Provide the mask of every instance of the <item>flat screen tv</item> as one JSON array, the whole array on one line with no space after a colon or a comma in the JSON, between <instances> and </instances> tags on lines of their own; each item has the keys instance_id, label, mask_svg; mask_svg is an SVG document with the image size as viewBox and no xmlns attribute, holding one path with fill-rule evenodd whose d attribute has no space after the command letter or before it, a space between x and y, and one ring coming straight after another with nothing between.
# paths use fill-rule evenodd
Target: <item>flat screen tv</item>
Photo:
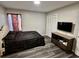
<instances>
[{"instance_id":1,"label":"flat screen tv","mask_svg":"<svg viewBox=\"0 0 79 59\"><path fill-rule=\"evenodd\" d=\"M62 30L68 32L72 32L72 22L58 22L58 27L57 25L58 30Z\"/></svg>"}]
</instances>

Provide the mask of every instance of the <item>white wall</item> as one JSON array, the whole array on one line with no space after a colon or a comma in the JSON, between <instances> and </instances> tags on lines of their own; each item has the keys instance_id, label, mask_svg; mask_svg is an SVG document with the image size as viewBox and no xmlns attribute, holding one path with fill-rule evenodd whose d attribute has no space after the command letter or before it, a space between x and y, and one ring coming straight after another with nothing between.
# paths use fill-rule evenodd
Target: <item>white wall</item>
<instances>
[{"instance_id":1,"label":"white wall","mask_svg":"<svg viewBox=\"0 0 79 59\"><path fill-rule=\"evenodd\" d=\"M6 13L5 15L5 9L4 8L0 6L0 28L3 24L4 25L8 24L6 22L6 15L5 17Z\"/></svg>"},{"instance_id":2,"label":"white wall","mask_svg":"<svg viewBox=\"0 0 79 59\"><path fill-rule=\"evenodd\" d=\"M0 29L3 25L3 28L6 27L8 33L8 31L7 20L6 16L5 7L4 9L1 5L0 7ZM6 32L5 35L7 34Z\"/></svg>"},{"instance_id":3,"label":"white wall","mask_svg":"<svg viewBox=\"0 0 79 59\"><path fill-rule=\"evenodd\" d=\"M78 31L79 23L78 24L79 16L79 7L78 9L79 5L79 4L75 4L75 5L70 6L56 10L57 11L53 11L47 14L47 21L46 25L47 23L46 31L46 35L50 36L51 38L51 32L55 32L58 31L57 28L57 22L73 22L71 23L75 24L74 33L70 33L64 32L66 34L73 34L71 35L75 36L76 40L78 41L77 36L79 29ZM78 44L77 48L76 46L77 49L73 51L75 52L75 51L79 52L79 47L78 49L79 44ZM79 53L77 53L75 54L79 55ZM79 42L76 42L78 43L79 43Z\"/></svg>"},{"instance_id":4,"label":"white wall","mask_svg":"<svg viewBox=\"0 0 79 59\"><path fill-rule=\"evenodd\" d=\"M45 33L45 14L44 13L40 13L27 11L13 10L8 9L6 12L7 13L17 13L22 15L22 30L25 31L36 31L40 33L42 35L46 34Z\"/></svg>"},{"instance_id":5,"label":"white wall","mask_svg":"<svg viewBox=\"0 0 79 59\"><path fill-rule=\"evenodd\" d=\"M26 12L24 14L23 12L23 16L22 20L23 18L22 24L23 22L22 26L23 24L23 31L31 31L32 30L37 31L42 34L45 34L45 14L38 13Z\"/></svg>"},{"instance_id":6,"label":"white wall","mask_svg":"<svg viewBox=\"0 0 79 59\"><path fill-rule=\"evenodd\" d=\"M78 12L79 8L78 9L79 5L79 4L75 5L74 5L64 8L61 9L53 12L48 13L47 16L47 26L46 33L48 36L48 33L50 37L50 33L51 32L54 32L57 31L57 22L71 22L76 25L76 21L78 16ZM76 34L76 31L75 33L76 29L76 27L73 34ZM51 23L50 24L50 22L51 22ZM50 28L49 29L49 27L50 27ZM52 30L51 31L51 29L52 29ZM50 32L49 32L49 31L50 31Z\"/></svg>"}]
</instances>

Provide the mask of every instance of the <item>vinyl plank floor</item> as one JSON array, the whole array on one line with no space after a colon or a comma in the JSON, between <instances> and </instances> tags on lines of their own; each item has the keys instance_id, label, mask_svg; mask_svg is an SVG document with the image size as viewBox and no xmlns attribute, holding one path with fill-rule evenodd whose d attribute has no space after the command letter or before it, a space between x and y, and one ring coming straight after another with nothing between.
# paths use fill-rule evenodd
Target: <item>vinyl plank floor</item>
<instances>
[{"instance_id":1,"label":"vinyl plank floor","mask_svg":"<svg viewBox=\"0 0 79 59\"><path fill-rule=\"evenodd\" d=\"M65 53L63 50L56 46L52 43L51 44L51 39L49 37L45 37L45 46L41 46L30 49L19 52L11 54L11 55L4 56L3 58L71 58L76 57L78 56L74 56L73 53L69 54Z\"/></svg>"}]
</instances>

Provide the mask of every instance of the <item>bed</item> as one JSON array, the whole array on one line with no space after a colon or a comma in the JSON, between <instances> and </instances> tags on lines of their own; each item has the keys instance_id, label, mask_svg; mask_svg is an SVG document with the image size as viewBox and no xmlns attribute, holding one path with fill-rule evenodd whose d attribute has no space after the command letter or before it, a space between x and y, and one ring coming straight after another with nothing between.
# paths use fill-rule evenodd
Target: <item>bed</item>
<instances>
[{"instance_id":1,"label":"bed","mask_svg":"<svg viewBox=\"0 0 79 59\"><path fill-rule=\"evenodd\" d=\"M38 32L34 31L27 31L21 32L23 31L15 32L10 31L7 35L7 36L3 38L3 40L5 44L5 55L9 54L20 51L27 49L33 48L39 46L44 46L45 44L44 37L39 34Z\"/></svg>"}]
</instances>

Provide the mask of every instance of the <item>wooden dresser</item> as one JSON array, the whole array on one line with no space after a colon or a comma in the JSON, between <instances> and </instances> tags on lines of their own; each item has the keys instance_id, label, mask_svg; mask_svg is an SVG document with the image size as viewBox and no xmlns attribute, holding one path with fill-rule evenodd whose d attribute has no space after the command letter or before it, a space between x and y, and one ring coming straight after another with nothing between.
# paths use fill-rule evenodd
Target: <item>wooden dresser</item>
<instances>
[{"instance_id":1,"label":"wooden dresser","mask_svg":"<svg viewBox=\"0 0 79 59\"><path fill-rule=\"evenodd\" d=\"M71 53L72 52L73 44L73 42L75 38L70 36L66 35L56 32L54 34L53 32L51 38L51 42L52 42L59 47L64 50L66 51L64 52Z\"/></svg>"}]
</instances>

